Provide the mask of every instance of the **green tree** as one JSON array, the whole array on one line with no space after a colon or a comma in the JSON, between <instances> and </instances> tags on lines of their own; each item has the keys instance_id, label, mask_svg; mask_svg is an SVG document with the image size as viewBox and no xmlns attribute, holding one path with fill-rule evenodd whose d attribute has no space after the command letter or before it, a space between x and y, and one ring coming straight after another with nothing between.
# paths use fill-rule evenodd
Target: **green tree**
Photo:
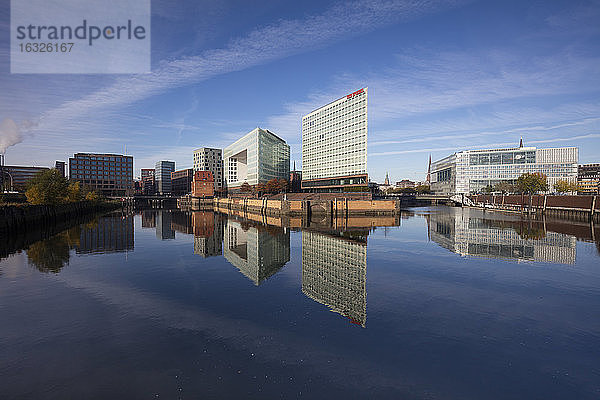
<instances>
[{"instance_id":1,"label":"green tree","mask_svg":"<svg viewBox=\"0 0 600 400\"><path fill-rule=\"evenodd\" d=\"M523 173L517 180L517 187L522 193L526 193L531 195L537 192L544 191L544 192L548 190L548 186L547 179L546 175L539 173Z\"/></svg>"},{"instance_id":2,"label":"green tree","mask_svg":"<svg viewBox=\"0 0 600 400\"><path fill-rule=\"evenodd\" d=\"M418 194L426 194L431 193L430 186L428 185L418 185L415 189Z\"/></svg>"},{"instance_id":3,"label":"green tree","mask_svg":"<svg viewBox=\"0 0 600 400\"><path fill-rule=\"evenodd\" d=\"M62 176L58 170L54 169L50 169L39 172L27 185L26 196L29 203L34 204L59 204L67 201L69 193L69 184L66 178Z\"/></svg>"},{"instance_id":4,"label":"green tree","mask_svg":"<svg viewBox=\"0 0 600 400\"><path fill-rule=\"evenodd\" d=\"M481 190L485 193L491 193L495 190L494 189L491 185L488 185L486 186Z\"/></svg>"},{"instance_id":5,"label":"green tree","mask_svg":"<svg viewBox=\"0 0 600 400\"><path fill-rule=\"evenodd\" d=\"M566 180L559 180L553 185L555 190L560 193L575 192L579 189L576 183Z\"/></svg>"},{"instance_id":6,"label":"green tree","mask_svg":"<svg viewBox=\"0 0 600 400\"><path fill-rule=\"evenodd\" d=\"M495 185L494 190L500 192L504 194L509 193L511 193L515 191L515 186L509 182L505 181L502 181Z\"/></svg>"}]
</instances>

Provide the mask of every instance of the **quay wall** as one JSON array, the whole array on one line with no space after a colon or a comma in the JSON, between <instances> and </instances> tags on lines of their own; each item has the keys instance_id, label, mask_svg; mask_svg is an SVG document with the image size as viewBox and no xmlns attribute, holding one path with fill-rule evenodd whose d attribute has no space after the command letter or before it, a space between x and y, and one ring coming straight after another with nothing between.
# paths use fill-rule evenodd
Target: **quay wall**
<instances>
[{"instance_id":1,"label":"quay wall","mask_svg":"<svg viewBox=\"0 0 600 400\"><path fill-rule=\"evenodd\" d=\"M121 204L117 202L97 202L82 201L73 203L56 205L32 205L4 206L0 207L0 232L25 231L36 227L40 225L51 224L75 218L92 213L112 210L120 208Z\"/></svg>"},{"instance_id":2,"label":"quay wall","mask_svg":"<svg viewBox=\"0 0 600 400\"><path fill-rule=\"evenodd\" d=\"M600 218L600 196L588 195L534 195L530 197L529 195L474 195L469 198L478 206L490 206L494 209L533 214L540 214L565 218L586 220L591 219L597 222Z\"/></svg>"}]
</instances>

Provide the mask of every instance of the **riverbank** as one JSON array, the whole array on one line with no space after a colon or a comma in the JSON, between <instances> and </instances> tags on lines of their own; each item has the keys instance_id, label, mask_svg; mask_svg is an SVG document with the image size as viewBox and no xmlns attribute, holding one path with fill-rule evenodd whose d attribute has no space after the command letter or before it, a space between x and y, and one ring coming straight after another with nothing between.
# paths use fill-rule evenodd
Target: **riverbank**
<instances>
[{"instance_id":1,"label":"riverbank","mask_svg":"<svg viewBox=\"0 0 600 400\"><path fill-rule=\"evenodd\" d=\"M80 217L88 214L109 211L117 209L121 207L121 203L112 201L98 202L83 201L74 203L55 205L32 205L28 204L0 206L0 233L6 233L16 231L26 231L37 227L41 225L54 224L63 221Z\"/></svg>"}]
</instances>

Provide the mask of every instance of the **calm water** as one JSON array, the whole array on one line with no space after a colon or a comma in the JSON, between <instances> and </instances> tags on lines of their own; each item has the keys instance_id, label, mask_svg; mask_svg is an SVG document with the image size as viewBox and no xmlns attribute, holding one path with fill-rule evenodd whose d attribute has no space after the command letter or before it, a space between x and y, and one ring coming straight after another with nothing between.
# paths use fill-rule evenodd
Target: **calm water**
<instances>
[{"instance_id":1,"label":"calm water","mask_svg":"<svg viewBox=\"0 0 600 400\"><path fill-rule=\"evenodd\" d=\"M156 211L101 216L60 232L40 232L24 237L2 238L0 269L0 399L252 398L535 399L600 399L600 230L588 224L553 221L521 221L519 217L450 208L419 208L406 213L400 218L365 218L342 221L314 221L305 229L278 227L282 222L272 218L267 225L221 214ZM47 240L33 241L46 234Z\"/></svg>"}]
</instances>

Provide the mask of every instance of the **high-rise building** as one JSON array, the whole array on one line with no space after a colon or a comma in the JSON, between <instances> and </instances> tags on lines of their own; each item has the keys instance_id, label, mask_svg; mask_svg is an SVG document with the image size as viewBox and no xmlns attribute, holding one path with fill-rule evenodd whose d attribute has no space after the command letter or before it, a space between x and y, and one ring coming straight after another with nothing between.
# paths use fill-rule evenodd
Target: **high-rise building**
<instances>
[{"instance_id":1,"label":"high-rise building","mask_svg":"<svg viewBox=\"0 0 600 400\"><path fill-rule=\"evenodd\" d=\"M55 169L59 171L63 177L65 177L66 171L66 163L62 161L55 161Z\"/></svg>"},{"instance_id":2,"label":"high-rise building","mask_svg":"<svg viewBox=\"0 0 600 400\"><path fill-rule=\"evenodd\" d=\"M362 190L368 190L367 159L367 87L345 96L311 112L302 118L302 189L317 192L338 192Z\"/></svg>"},{"instance_id":3,"label":"high-rise building","mask_svg":"<svg viewBox=\"0 0 600 400\"><path fill-rule=\"evenodd\" d=\"M124 155L116 154L80 153L76 153L73 158L69 158L69 174L70 178L101 192L105 195L112 196L119 196L131 194L133 190L133 157Z\"/></svg>"},{"instance_id":4,"label":"high-rise building","mask_svg":"<svg viewBox=\"0 0 600 400\"><path fill-rule=\"evenodd\" d=\"M431 164L431 190L436 194L477 193L489 186L493 187L499 183L504 182L514 184L523 173L541 173L546 175L550 190L558 180L566 180L575 183L577 179L578 149L574 147L539 149L532 147L519 147L517 148L474 150L460 151L435 162Z\"/></svg>"},{"instance_id":5,"label":"high-rise building","mask_svg":"<svg viewBox=\"0 0 600 400\"><path fill-rule=\"evenodd\" d=\"M220 149L202 147L204 148L195 149L193 155L194 158L193 163L193 167L194 171L211 171L214 179L214 188L217 192L222 190L224 183L223 163L222 150Z\"/></svg>"},{"instance_id":6,"label":"high-rise building","mask_svg":"<svg viewBox=\"0 0 600 400\"><path fill-rule=\"evenodd\" d=\"M172 191L172 186L171 173L175 171L175 162L171 161L158 161L155 165L155 172L156 192L160 194L170 194Z\"/></svg>"},{"instance_id":7,"label":"high-rise building","mask_svg":"<svg viewBox=\"0 0 600 400\"><path fill-rule=\"evenodd\" d=\"M600 194L600 163L595 163L593 164L584 164L578 166L578 175L577 180L578 186L578 190L580 194L586 194L590 195L594 194Z\"/></svg>"},{"instance_id":8,"label":"high-rise building","mask_svg":"<svg viewBox=\"0 0 600 400\"><path fill-rule=\"evenodd\" d=\"M155 176L155 169L151 168L141 168L141 190L142 194L147 195L152 195L156 193Z\"/></svg>"},{"instance_id":9,"label":"high-rise building","mask_svg":"<svg viewBox=\"0 0 600 400\"><path fill-rule=\"evenodd\" d=\"M256 128L223 150L225 183L228 190L238 190L244 182L254 186L260 183L265 183L274 178L288 180L290 171L290 148L284 140L267 130Z\"/></svg>"},{"instance_id":10,"label":"high-rise building","mask_svg":"<svg viewBox=\"0 0 600 400\"><path fill-rule=\"evenodd\" d=\"M172 172L171 175L172 189L171 191L173 195L180 196L191 193L192 187L193 169L189 168L191 169L186 169Z\"/></svg>"}]
</instances>

